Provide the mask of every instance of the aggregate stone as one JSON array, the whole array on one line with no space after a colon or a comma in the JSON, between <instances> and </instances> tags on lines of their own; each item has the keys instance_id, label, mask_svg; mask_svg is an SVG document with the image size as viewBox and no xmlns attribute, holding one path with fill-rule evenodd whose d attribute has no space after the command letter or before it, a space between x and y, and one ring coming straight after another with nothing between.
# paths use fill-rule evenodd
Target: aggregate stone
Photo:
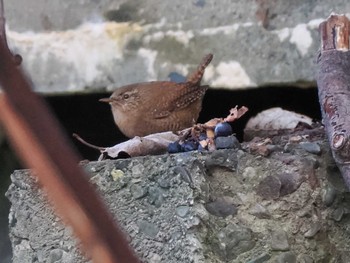
<instances>
[{"instance_id":1,"label":"aggregate stone","mask_svg":"<svg viewBox=\"0 0 350 263\"><path fill-rule=\"evenodd\" d=\"M301 177L299 173L282 173L278 175L278 179L280 180L281 184L280 192L280 196L284 196L292 193L296 191L300 185L301 183Z\"/></svg>"},{"instance_id":2,"label":"aggregate stone","mask_svg":"<svg viewBox=\"0 0 350 263\"><path fill-rule=\"evenodd\" d=\"M176 209L176 214L181 217L183 218L184 217L188 214L190 208L187 206L178 206Z\"/></svg>"},{"instance_id":3,"label":"aggregate stone","mask_svg":"<svg viewBox=\"0 0 350 263\"><path fill-rule=\"evenodd\" d=\"M266 145L266 146L268 154L272 153L276 151L282 151L283 149L283 148L277 145L271 144L270 144Z\"/></svg>"},{"instance_id":4,"label":"aggregate stone","mask_svg":"<svg viewBox=\"0 0 350 263\"><path fill-rule=\"evenodd\" d=\"M123 177L124 177L124 172L122 170L118 169L113 169L110 174L111 174L112 177L114 181L116 181Z\"/></svg>"},{"instance_id":5,"label":"aggregate stone","mask_svg":"<svg viewBox=\"0 0 350 263\"><path fill-rule=\"evenodd\" d=\"M206 168L209 169L212 167L221 166L225 166L225 165L227 162L228 155L227 151L220 150L213 152L207 159L206 157L205 164Z\"/></svg>"},{"instance_id":6,"label":"aggregate stone","mask_svg":"<svg viewBox=\"0 0 350 263\"><path fill-rule=\"evenodd\" d=\"M315 169L319 168L320 164L319 161L316 156L312 155L313 156L309 155L311 156L307 156L301 160L304 166L307 166L303 168L305 169L306 168L310 168Z\"/></svg>"},{"instance_id":7,"label":"aggregate stone","mask_svg":"<svg viewBox=\"0 0 350 263\"><path fill-rule=\"evenodd\" d=\"M148 260L149 263L160 263L163 261L161 261L162 259L160 255L155 253L151 254L151 255Z\"/></svg>"},{"instance_id":8,"label":"aggregate stone","mask_svg":"<svg viewBox=\"0 0 350 263\"><path fill-rule=\"evenodd\" d=\"M158 181L159 186L166 189L170 188L170 182L169 180L164 178L160 178Z\"/></svg>"},{"instance_id":9,"label":"aggregate stone","mask_svg":"<svg viewBox=\"0 0 350 263\"><path fill-rule=\"evenodd\" d=\"M215 145L217 149L226 149L237 148L241 148L240 144L236 137L234 136L228 136L226 137L217 137L215 140Z\"/></svg>"},{"instance_id":10,"label":"aggregate stone","mask_svg":"<svg viewBox=\"0 0 350 263\"><path fill-rule=\"evenodd\" d=\"M206 208L209 213L218 217L226 217L230 215L234 215L237 213L237 209L234 205L223 198L218 198L218 199L212 202L206 204Z\"/></svg>"},{"instance_id":11,"label":"aggregate stone","mask_svg":"<svg viewBox=\"0 0 350 263\"><path fill-rule=\"evenodd\" d=\"M226 260L232 260L236 258L240 254L250 250L255 246L255 243L251 229L241 226L233 224L229 224L223 229L217 235L219 243L219 251L216 252L222 254Z\"/></svg>"},{"instance_id":12,"label":"aggregate stone","mask_svg":"<svg viewBox=\"0 0 350 263\"><path fill-rule=\"evenodd\" d=\"M318 222L314 222L316 223L311 224L310 229L303 235L307 238L311 238L315 236L320 230L321 228L321 224Z\"/></svg>"},{"instance_id":13,"label":"aggregate stone","mask_svg":"<svg viewBox=\"0 0 350 263\"><path fill-rule=\"evenodd\" d=\"M191 217L186 223L187 228L189 229L200 225L201 221L201 219L199 217L195 216L193 217Z\"/></svg>"},{"instance_id":14,"label":"aggregate stone","mask_svg":"<svg viewBox=\"0 0 350 263\"><path fill-rule=\"evenodd\" d=\"M263 263L268 261L271 257L269 254L265 253L247 262L248 263Z\"/></svg>"},{"instance_id":15,"label":"aggregate stone","mask_svg":"<svg viewBox=\"0 0 350 263\"><path fill-rule=\"evenodd\" d=\"M163 189L156 187L149 187L148 190L148 199L150 203L155 205L156 207L160 207L163 203L165 199L165 194L164 196L165 191Z\"/></svg>"},{"instance_id":16,"label":"aggregate stone","mask_svg":"<svg viewBox=\"0 0 350 263\"><path fill-rule=\"evenodd\" d=\"M263 205L259 204L256 204L251 208L250 213L260 219L267 219L271 218L271 214L268 211Z\"/></svg>"},{"instance_id":17,"label":"aggregate stone","mask_svg":"<svg viewBox=\"0 0 350 263\"><path fill-rule=\"evenodd\" d=\"M326 206L331 206L334 201L336 197L337 193L336 189L330 185L327 185L325 188L324 192L323 190L322 199L323 201Z\"/></svg>"},{"instance_id":18,"label":"aggregate stone","mask_svg":"<svg viewBox=\"0 0 350 263\"><path fill-rule=\"evenodd\" d=\"M333 211L332 216L333 219L338 222L341 221L341 220L343 217L345 213L345 212L343 207L339 207Z\"/></svg>"},{"instance_id":19,"label":"aggregate stone","mask_svg":"<svg viewBox=\"0 0 350 263\"><path fill-rule=\"evenodd\" d=\"M294 152L295 147L296 149L296 144L294 143L286 143L283 149L283 151L289 153L293 154Z\"/></svg>"},{"instance_id":20,"label":"aggregate stone","mask_svg":"<svg viewBox=\"0 0 350 263\"><path fill-rule=\"evenodd\" d=\"M153 238L158 234L159 230L159 228L154 224L144 220L140 220L138 223L139 230L148 236L152 238Z\"/></svg>"},{"instance_id":21,"label":"aggregate stone","mask_svg":"<svg viewBox=\"0 0 350 263\"><path fill-rule=\"evenodd\" d=\"M283 252L285 253L281 253L277 258L277 263L296 263L297 258L295 254L296 253L290 252Z\"/></svg>"},{"instance_id":22,"label":"aggregate stone","mask_svg":"<svg viewBox=\"0 0 350 263\"><path fill-rule=\"evenodd\" d=\"M252 179L256 177L257 176L257 172L255 168L253 167L246 167L243 172L242 176L244 177L242 178Z\"/></svg>"},{"instance_id":23,"label":"aggregate stone","mask_svg":"<svg viewBox=\"0 0 350 263\"><path fill-rule=\"evenodd\" d=\"M133 198L138 199L142 198L146 196L148 192L147 188L139 185L134 185L136 184L132 185L130 189L132 193L133 197Z\"/></svg>"},{"instance_id":24,"label":"aggregate stone","mask_svg":"<svg viewBox=\"0 0 350 263\"><path fill-rule=\"evenodd\" d=\"M330 163L329 164L326 168L327 174L326 173L327 179L327 183L331 185L331 186L341 193L344 192L348 191L348 190L345 185L344 180L337 166L335 165L334 161Z\"/></svg>"},{"instance_id":25,"label":"aggregate stone","mask_svg":"<svg viewBox=\"0 0 350 263\"><path fill-rule=\"evenodd\" d=\"M321 149L319 145L317 143L311 142L301 142L300 144L301 146L304 150L313 154L319 155L321 153Z\"/></svg>"},{"instance_id":26,"label":"aggregate stone","mask_svg":"<svg viewBox=\"0 0 350 263\"><path fill-rule=\"evenodd\" d=\"M281 251L285 251L289 250L290 246L288 241L288 237L286 232L282 230L273 230L271 233L271 248L272 250Z\"/></svg>"},{"instance_id":27,"label":"aggregate stone","mask_svg":"<svg viewBox=\"0 0 350 263\"><path fill-rule=\"evenodd\" d=\"M302 254L303 255L299 255L297 259L297 262L304 263L314 263L314 261L312 257L308 255Z\"/></svg>"},{"instance_id":28,"label":"aggregate stone","mask_svg":"<svg viewBox=\"0 0 350 263\"><path fill-rule=\"evenodd\" d=\"M273 199L277 199L280 196L281 182L277 177L273 176L267 176L267 177L260 181L260 182L256 190L257 194L264 198L265 199L269 200Z\"/></svg>"},{"instance_id":29,"label":"aggregate stone","mask_svg":"<svg viewBox=\"0 0 350 263\"><path fill-rule=\"evenodd\" d=\"M133 165L131 169L132 175L135 178L139 178L143 176L144 174L144 168L142 164L137 164Z\"/></svg>"},{"instance_id":30,"label":"aggregate stone","mask_svg":"<svg viewBox=\"0 0 350 263\"><path fill-rule=\"evenodd\" d=\"M188 170L188 169L182 166L177 166L173 168L173 172L176 174L180 174L180 175L182 179L183 180L188 183L191 187L195 187L193 185L193 181L192 176Z\"/></svg>"},{"instance_id":31,"label":"aggregate stone","mask_svg":"<svg viewBox=\"0 0 350 263\"><path fill-rule=\"evenodd\" d=\"M50 263L54 263L59 261L61 260L63 255L63 251L60 249L54 249L50 251L49 257L49 261Z\"/></svg>"},{"instance_id":32,"label":"aggregate stone","mask_svg":"<svg viewBox=\"0 0 350 263\"><path fill-rule=\"evenodd\" d=\"M209 218L209 214L208 212L203 204L195 204L193 208L193 211L194 209L196 215L202 220L204 221L208 221L210 217Z\"/></svg>"}]
</instances>

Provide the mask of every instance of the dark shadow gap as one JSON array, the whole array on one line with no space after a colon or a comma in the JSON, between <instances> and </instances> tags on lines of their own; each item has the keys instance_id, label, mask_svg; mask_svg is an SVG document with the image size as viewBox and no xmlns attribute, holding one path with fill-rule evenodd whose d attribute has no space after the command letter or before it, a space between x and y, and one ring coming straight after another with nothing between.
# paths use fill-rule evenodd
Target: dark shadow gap
<instances>
[{"instance_id":1,"label":"dark shadow gap","mask_svg":"<svg viewBox=\"0 0 350 263\"><path fill-rule=\"evenodd\" d=\"M203 108L198 121L202 123L214 117L226 117L230 109L236 105L249 107L249 111L243 118L233 124L233 129L241 141L243 137L243 129L249 118L266 109L274 107L280 107L306 115L319 121L321 117L316 88L309 88L305 89L292 87L265 87L267 88L248 89L232 91L217 89L210 89L205 96L203 103ZM84 159L96 160L99 155L97 151L89 148L81 144L71 137L72 133L77 133L91 143L101 146L111 146L126 139L115 126L109 106L98 101L101 98L110 96L110 93L90 94L63 96L51 96L46 98L68 135L76 146Z\"/></svg>"}]
</instances>

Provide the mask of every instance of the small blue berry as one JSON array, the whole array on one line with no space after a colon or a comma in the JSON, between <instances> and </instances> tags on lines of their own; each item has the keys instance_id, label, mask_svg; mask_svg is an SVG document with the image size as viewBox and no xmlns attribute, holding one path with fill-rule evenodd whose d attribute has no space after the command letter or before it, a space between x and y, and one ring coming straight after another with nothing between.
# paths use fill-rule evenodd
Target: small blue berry
<instances>
[{"instance_id":1,"label":"small blue berry","mask_svg":"<svg viewBox=\"0 0 350 263\"><path fill-rule=\"evenodd\" d=\"M228 136L232 134L232 129L230 124L226 122L222 122L222 123L217 124L214 131L215 137L223 137Z\"/></svg>"},{"instance_id":2,"label":"small blue berry","mask_svg":"<svg viewBox=\"0 0 350 263\"><path fill-rule=\"evenodd\" d=\"M186 152L191 151L197 150L198 148L198 143L197 143L193 141L185 141L182 145L182 151Z\"/></svg>"},{"instance_id":3,"label":"small blue berry","mask_svg":"<svg viewBox=\"0 0 350 263\"><path fill-rule=\"evenodd\" d=\"M178 141L177 141L170 143L168 146L168 153L177 153L182 151L182 148Z\"/></svg>"}]
</instances>

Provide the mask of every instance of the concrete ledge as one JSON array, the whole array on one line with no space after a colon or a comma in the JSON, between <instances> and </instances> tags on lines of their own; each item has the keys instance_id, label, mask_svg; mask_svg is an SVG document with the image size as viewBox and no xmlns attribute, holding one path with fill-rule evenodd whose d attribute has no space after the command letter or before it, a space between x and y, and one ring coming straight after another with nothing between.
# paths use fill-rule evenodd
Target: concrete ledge
<instances>
[{"instance_id":1,"label":"concrete ledge","mask_svg":"<svg viewBox=\"0 0 350 263\"><path fill-rule=\"evenodd\" d=\"M210 52L214 53L215 57L203 80L212 87L235 89L276 84L312 85L314 83L313 62L319 46L319 39L317 30L319 23L333 11L340 13L350 9L350 3L346 0L309 2L299 1L221 1L209 0L184 2L177 0L170 5L164 1L156 0L146 2L105 0L98 4L91 0L81 2L61 1L59 5L45 1L27 1L13 0L5 4L9 31L8 38L12 47L24 57L24 67L32 77L37 91L45 93L86 92L105 90L107 86L116 87L131 83L153 80L165 80L170 72L175 71L186 76L197 65L203 55Z\"/></svg>"},{"instance_id":2,"label":"concrete ledge","mask_svg":"<svg viewBox=\"0 0 350 263\"><path fill-rule=\"evenodd\" d=\"M268 148L271 154L266 157L256 154L249 153L257 150L256 145L245 143L242 150L222 150L211 153L185 153L173 155L153 156L114 161L92 162L83 167L91 176L91 181L102 195L111 212L117 217L128 236L133 247L144 262L329 262L347 262L347 256L350 252L349 232L347 216L350 210L348 199L350 195L345 189L339 173L330 160L329 149L321 134L310 133L308 139L296 136L273 137L273 143ZM45 193L37 187L37 183L28 171L16 171L12 176L12 184L6 193L12 204L10 216L10 233L14 254L13 263L38 262L88 262L77 250L69 228L64 228L44 199Z\"/></svg>"}]
</instances>

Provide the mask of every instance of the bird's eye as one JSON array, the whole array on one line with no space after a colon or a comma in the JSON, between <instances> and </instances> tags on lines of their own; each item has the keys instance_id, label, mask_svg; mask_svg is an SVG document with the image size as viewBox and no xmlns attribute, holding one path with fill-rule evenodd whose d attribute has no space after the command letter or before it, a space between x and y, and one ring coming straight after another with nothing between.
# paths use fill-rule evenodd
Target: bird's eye
<instances>
[{"instance_id":1,"label":"bird's eye","mask_svg":"<svg viewBox=\"0 0 350 263\"><path fill-rule=\"evenodd\" d=\"M127 94L123 94L122 98L125 100L129 99L130 96Z\"/></svg>"}]
</instances>

